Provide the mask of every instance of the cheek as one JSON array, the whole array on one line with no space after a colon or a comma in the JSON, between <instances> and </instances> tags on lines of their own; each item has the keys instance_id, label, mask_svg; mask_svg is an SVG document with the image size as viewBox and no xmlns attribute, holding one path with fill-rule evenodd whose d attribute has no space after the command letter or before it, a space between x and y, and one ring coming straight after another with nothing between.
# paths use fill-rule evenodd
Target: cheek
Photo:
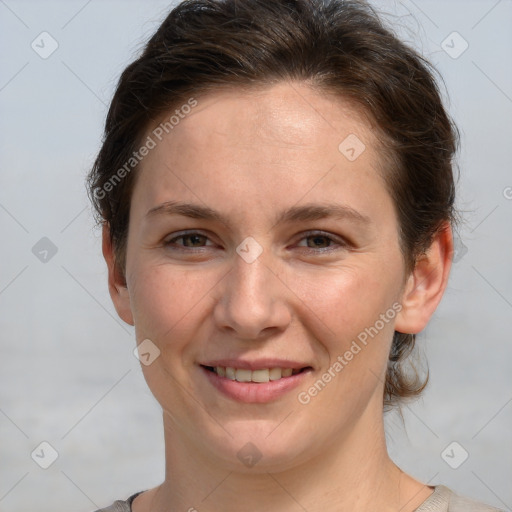
<instances>
[{"instance_id":1,"label":"cheek","mask_svg":"<svg viewBox=\"0 0 512 512\"><path fill-rule=\"evenodd\" d=\"M194 344L189 342L197 335L197 330L204 322L205 311L212 305L208 293L218 280L207 273L173 268L164 264L147 264L134 267L129 282L130 295L135 324L135 330L137 342L149 339L157 346L160 352L157 358L149 366L142 365L143 374L149 388L157 400L176 422L180 421L179 417L174 415L171 411L190 406L185 395L179 392L178 382L185 383L190 378L187 374L191 359L190 351L194 349ZM174 408L169 408L169 404L174 404Z\"/></svg>"},{"instance_id":2,"label":"cheek","mask_svg":"<svg viewBox=\"0 0 512 512\"><path fill-rule=\"evenodd\" d=\"M332 334L326 338L336 345L343 345L355 338L366 329L374 325L377 320L391 308L399 292L386 270L377 267L378 271L365 266L351 267L347 266L341 270L330 272L323 271L313 275L295 275L290 285L306 307L304 316L311 320L311 330L315 324L317 333L323 332Z\"/></svg>"},{"instance_id":3,"label":"cheek","mask_svg":"<svg viewBox=\"0 0 512 512\"><path fill-rule=\"evenodd\" d=\"M294 290L304 289L301 298L304 303L302 323L308 323L307 327L322 348L323 364L317 380L303 390L299 398L301 405L307 399L332 426L334 436L340 433L335 431L341 423L355 421L365 409L372 397L379 403L382 399L380 390L385 377L389 352L394 330L398 291L392 280L384 277L385 270L374 273L351 269L345 271L319 277L313 282L303 279L296 283Z\"/></svg>"},{"instance_id":4,"label":"cheek","mask_svg":"<svg viewBox=\"0 0 512 512\"><path fill-rule=\"evenodd\" d=\"M186 339L186 334L193 324L197 322L197 317L209 302L208 291L214 286L216 281L211 273L200 272L185 269L171 268L163 263L153 265L141 265L135 268L129 283L131 301L137 335L138 340L144 337L155 338L155 342L172 339L177 340Z\"/></svg>"}]
</instances>

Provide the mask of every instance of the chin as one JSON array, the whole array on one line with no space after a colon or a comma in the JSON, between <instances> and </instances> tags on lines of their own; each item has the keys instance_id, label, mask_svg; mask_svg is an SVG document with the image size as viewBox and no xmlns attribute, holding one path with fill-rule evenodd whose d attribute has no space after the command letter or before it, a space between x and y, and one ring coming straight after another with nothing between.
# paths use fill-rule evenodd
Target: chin
<instances>
[{"instance_id":1,"label":"chin","mask_svg":"<svg viewBox=\"0 0 512 512\"><path fill-rule=\"evenodd\" d=\"M311 445L312 433L308 428L301 432L300 426L285 425L280 418L280 422L272 421L239 420L225 425L227 431L231 433L232 437L224 432L219 436L212 433L212 437L207 434L201 436L202 442L206 445L204 449L208 451L215 460L224 462L226 470L246 473L261 473L285 471L308 459L308 445Z\"/></svg>"}]
</instances>

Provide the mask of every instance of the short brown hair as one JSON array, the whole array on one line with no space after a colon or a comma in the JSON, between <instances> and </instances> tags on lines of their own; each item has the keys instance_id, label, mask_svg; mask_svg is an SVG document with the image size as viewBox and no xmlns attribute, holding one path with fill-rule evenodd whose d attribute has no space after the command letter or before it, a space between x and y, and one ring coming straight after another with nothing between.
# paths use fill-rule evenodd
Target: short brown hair
<instances>
[{"instance_id":1,"label":"short brown hair","mask_svg":"<svg viewBox=\"0 0 512 512\"><path fill-rule=\"evenodd\" d=\"M178 105L187 103L191 97L228 87L237 88L263 86L287 80L307 82L314 89L349 99L361 108L377 127L386 157L384 177L397 212L401 246L408 271L412 270L417 257L429 247L433 237L446 222L453 222L455 189L452 162L458 143L458 130L445 110L432 67L422 56L399 40L367 2L349 0L185 0L172 10L146 45L141 55L125 69L120 78L107 116L103 143L88 179L88 190L100 222L107 222L120 270L124 270L130 203L136 172L123 172L123 179L111 187L114 175L133 156L149 126ZM403 365L414 346L416 335L395 332L389 359L383 402L389 407L404 398L419 395L428 380L406 372Z\"/></svg>"}]
</instances>

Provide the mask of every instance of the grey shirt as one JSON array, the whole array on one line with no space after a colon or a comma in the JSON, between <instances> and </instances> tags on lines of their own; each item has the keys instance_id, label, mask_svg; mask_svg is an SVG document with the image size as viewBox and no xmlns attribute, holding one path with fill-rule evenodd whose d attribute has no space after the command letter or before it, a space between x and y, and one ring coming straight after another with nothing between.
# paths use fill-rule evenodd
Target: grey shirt
<instances>
[{"instance_id":1,"label":"grey shirt","mask_svg":"<svg viewBox=\"0 0 512 512\"><path fill-rule=\"evenodd\" d=\"M434 491L414 512L504 512L504 511L456 494L450 489L442 485L436 485ZM131 512L131 502L142 492L132 495L127 501L117 501L112 505L95 512Z\"/></svg>"}]
</instances>

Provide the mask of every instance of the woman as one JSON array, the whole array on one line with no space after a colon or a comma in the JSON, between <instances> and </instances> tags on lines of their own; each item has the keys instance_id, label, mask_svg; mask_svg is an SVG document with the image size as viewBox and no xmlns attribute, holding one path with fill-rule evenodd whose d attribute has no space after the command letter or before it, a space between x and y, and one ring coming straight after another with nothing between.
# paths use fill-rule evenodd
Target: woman
<instances>
[{"instance_id":1,"label":"woman","mask_svg":"<svg viewBox=\"0 0 512 512\"><path fill-rule=\"evenodd\" d=\"M175 7L148 43L142 55L123 72L107 117L105 139L89 179L91 195L103 226L103 252L108 266L110 295L120 317L135 328L139 356L147 384L163 409L166 453L166 480L156 488L140 492L103 510L143 512L184 511L436 511L464 512L497 510L461 497L445 486L429 487L399 469L387 454L382 411L420 393L426 383L405 365L417 334L426 326L446 288L453 253L454 187L452 160L457 144L457 131L445 111L429 65L383 26L374 12L364 2L305 0L189 0Z\"/></svg>"}]
</instances>

